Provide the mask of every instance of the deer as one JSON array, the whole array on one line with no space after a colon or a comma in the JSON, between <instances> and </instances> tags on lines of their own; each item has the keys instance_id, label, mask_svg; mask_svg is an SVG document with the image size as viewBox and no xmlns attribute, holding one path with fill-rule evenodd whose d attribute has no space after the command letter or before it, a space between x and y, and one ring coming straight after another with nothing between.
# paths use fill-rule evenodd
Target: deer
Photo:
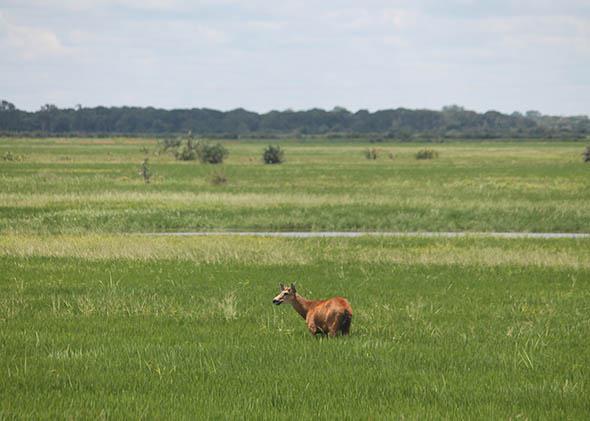
<instances>
[{"instance_id":1,"label":"deer","mask_svg":"<svg viewBox=\"0 0 590 421\"><path fill-rule=\"evenodd\" d=\"M325 300L308 300L298 294L294 282L289 286L285 286L281 283L279 286L279 294L273 300L273 304L278 305L285 303L291 304L296 312L302 316L306 322L308 328L313 336L320 334L335 337L340 333L345 336L349 334L352 316L352 309L348 300L342 297L335 297Z\"/></svg>"}]
</instances>

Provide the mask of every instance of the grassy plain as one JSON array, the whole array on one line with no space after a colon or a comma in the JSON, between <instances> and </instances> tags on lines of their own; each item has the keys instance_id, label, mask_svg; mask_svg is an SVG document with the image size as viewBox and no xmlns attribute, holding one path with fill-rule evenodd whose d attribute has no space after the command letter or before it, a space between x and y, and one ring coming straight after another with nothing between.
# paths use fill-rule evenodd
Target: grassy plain
<instances>
[{"instance_id":1,"label":"grassy plain","mask_svg":"<svg viewBox=\"0 0 590 421\"><path fill-rule=\"evenodd\" d=\"M585 419L589 413L590 351L590 249L588 240L359 238L355 239L292 239L239 237L177 238L94 234L90 236L2 236L0 244L0 417L51 418L192 418L307 419L462 418ZM350 298L354 311L351 337L336 340L315 339L308 335L304 322L291 308L271 305L279 281L297 281L303 295L319 298L339 294Z\"/></svg>"},{"instance_id":2,"label":"grassy plain","mask_svg":"<svg viewBox=\"0 0 590 421\"><path fill-rule=\"evenodd\" d=\"M590 190L588 186L588 166L581 162L582 145L578 143L460 143L435 145L441 156L436 160L418 161L413 155L426 145L402 144L361 144L337 142L295 142L283 144L288 162L275 166L261 164L262 142L226 142L230 155L223 167L177 162L168 154L154 155L156 141L147 139L0 139L0 157L7 151L24 156L24 162L0 161L0 232L27 233L142 232L187 230L295 230L478 231L521 231L590 232ZM156 174L151 184L145 185L137 172L144 155L141 148L147 148L150 162ZM209 180L216 171L223 171L228 179L227 185L213 186ZM377 161L366 160L362 152L370 146L381 150Z\"/></svg>"},{"instance_id":3,"label":"grassy plain","mask_svg":"<svg viewBox=\"0 0 590 421\"><path fill-rule=\"evenodd\" d=\"M469 419L586 419L590 411L590 239L399 238L365 237L360 238L302 239L221 236L205 237L160 237L141 234L150 231L218 229L269 230L590 231L589 166L581 164L579 143L464 143L436 145L441 157L431 161L416 161L412 155L425 145L373 145L382 151L375 163L362 156L367 143L284 143L288 162L277 167L260 164L263 142L227 143L231 155L222 168L230 182L216 187L208 180L219 167L176 162L168 155L154 155L155 141L147 139L0 139L0 158L8 150L25 160L0 162L0 418L105 418L332 419L450 418ZM270 304L280 282L298 281L300 292L311 299L343 294L351 301L354 311L351 337L334 340L311 338L302 319L290 308ZM145 146L157 176L146 186L137 174Z\"/></svg>"}]
</instances>

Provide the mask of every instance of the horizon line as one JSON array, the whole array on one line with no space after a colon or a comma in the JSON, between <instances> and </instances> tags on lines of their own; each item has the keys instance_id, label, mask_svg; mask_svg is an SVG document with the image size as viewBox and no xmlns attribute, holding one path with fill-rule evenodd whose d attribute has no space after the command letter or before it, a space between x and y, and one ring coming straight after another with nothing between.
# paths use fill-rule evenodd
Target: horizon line
<instances>
[{"instance_id":1,"label":"horizon line","mask_svg":"<svg viewBox=\"0 0 590 421\"><path fill-rule=\"evenodd\" d=\"M59 106L50 102L45 103L37 109L33 110L29 108L19 108L14 102L4 99L0 99L14 105L16 110L25 112L36 113L42 111L42 108L49 105L54 106L60 110L66 110L106 108L118 108L153 109L167 111L190 110L208 110L226 113L241 110L253 113L260 115L275 112L307 112L317 110L327 112L347 112L351 114L355 114L361 111L366 111L372 114L383 111L399 110L444 112L447 107L456 107L462 111L467 112L474 112L478 114L485 114L491 112L499 113L507 116L517 113L525 117L527 112L538 112L541 116L560 117L585 117L590 118L590 113L586 114L547 114L535 109L531 109L524 111L503 112L496 109L488 109L485 111L474 110L458 104L451 104L445 105L437 109L433 108L421 107L413 108L402 106L375 109L363 108L348 108L338 105L333 106L331 109L319 107L301 108L296 109L290 107L282 109L277 108L273 108L266 111L257 111L241 106L233 108L211 108L206 106L180 107L169 107L149 105L95 105L85 106L80 103L78 103L73 106Z\"/></svg>"}]
</instances>

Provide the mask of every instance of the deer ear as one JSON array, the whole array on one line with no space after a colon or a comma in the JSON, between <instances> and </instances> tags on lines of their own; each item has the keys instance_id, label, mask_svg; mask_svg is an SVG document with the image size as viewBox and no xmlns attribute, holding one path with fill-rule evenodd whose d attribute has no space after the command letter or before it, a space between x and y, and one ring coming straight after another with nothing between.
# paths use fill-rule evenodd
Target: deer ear
<instances>
[{"instance_id":1,"label":"deer ear","mask_svg":"<svg viewBox=\"0 0 590 421\"><path fill-rule=\"evenodd\" d=\"M291 290L294 294L296 291L296 287L294 283L291 283Z\"/></svg>"},{"instance_id":2,"label":"deer ear","mask_svg":"<svg viewBox=\"0 0 590 421\"><path fill-rule=\"evenodd\" d=\"M279 285L279 290L281 293L284 289L284 286L281 282Z\"/></svg>"}]
</instances>

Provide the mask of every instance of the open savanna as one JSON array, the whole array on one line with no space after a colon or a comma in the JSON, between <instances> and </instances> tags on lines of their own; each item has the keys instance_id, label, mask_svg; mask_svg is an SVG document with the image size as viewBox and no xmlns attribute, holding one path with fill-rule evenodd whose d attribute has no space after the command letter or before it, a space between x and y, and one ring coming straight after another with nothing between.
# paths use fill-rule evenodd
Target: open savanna
<instances>
[{"instance_id":1,"label":"open savanna","mask_svg":"<svg viewBox=\"0 0 590 421\"><path fill-rule=\"evenodd\" d=\"M590 240L584 239L397 238L303 239L245 237L159 237L142 235L76 234L45 235L8 233L0 239L0 418L227 419L420 419L439 418L482 419L587 419L590 409ZM280 282L297 282L299 291L310 299L341 295L349 299L354 309L351 336L334 340L310 337L303 320L289 307L270 304Z\"/></svg>"},{"instance_id":2,"label":"open savanna","mask_svg":"<svg viewBox=\"0 0 590 421\"><path fill-rule=\"evenodd\" d=\"M23 157L22 161L0 160L0 233L56 233L188 231L195 230L233 230L512 231L590 232L590 190L588 186L589 165L582 162L583 145L575 142L471 142L436 144L357 143L338 141L282 141L287 161L281 165L263 165L260 157L266 141L225 141L230 154L225 163L217 166L177 161L168 153L157 153L158 145L155 139L37 139L1 138L0 157L8 152ZM146 156L155 175L147 186L138 173L140 164ZM418 161L413 154L425 147L435 148L440 154L438 159ZM379 157L376 161L366 160L363 151L370 147L378 149ZM225 173L227 184L213 185L210 179L218 172Z\"/></svg>"}]
</instances>

